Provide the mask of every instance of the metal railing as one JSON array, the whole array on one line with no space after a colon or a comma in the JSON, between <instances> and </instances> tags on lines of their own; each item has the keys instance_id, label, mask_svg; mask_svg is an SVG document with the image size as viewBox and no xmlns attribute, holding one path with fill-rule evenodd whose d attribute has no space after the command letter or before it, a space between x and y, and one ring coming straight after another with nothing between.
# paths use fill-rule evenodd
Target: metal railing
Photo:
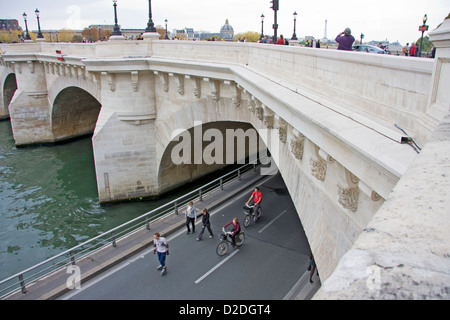
<instances>
[{"instance_id":1,"label":"metal railing","mask_svg":"<svg viewBox=\"0 0 450 320\"><path fill-rule=\"evenodd\" d=\"M84 242L20 272L0 281L0 298L4 298L20 289L25 295L28 286L51 274L56 271L71 265L76 265L77 261L85 257L95 251L110 246L116 247L118 241L139 230L145 228L150 231L150 224L165 218L172 214L179 214L180 208L191 201L201 201L210 194L218 190L224 190L225 185L237 179L240 180L243 175L251 171L256 171L258 161L251 164L247 164L220 177L186 194L144 214Z\"/></svg>"}]
</instances>

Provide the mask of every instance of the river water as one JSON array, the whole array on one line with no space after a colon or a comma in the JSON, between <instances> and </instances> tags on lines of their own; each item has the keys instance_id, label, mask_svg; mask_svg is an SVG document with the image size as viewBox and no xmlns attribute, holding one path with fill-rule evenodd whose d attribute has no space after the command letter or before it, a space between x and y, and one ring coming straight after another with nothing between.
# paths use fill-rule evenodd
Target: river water
<instances>
[{"instance_id":1,"label":"river water","mask_svg":"<svg viewBox=\"0 0 450 320\"><path fill-rule=\"evenodd\" d=\"M101 233L147 212L180 195L176 192L156 201L146 201L100 206L98 198L92 146L90 137L58 145L15 148L10 121L0 121L0 280L10 276ZM184 192L197 186L204 180L182 191Z\"/></svg>"}]
</instances>

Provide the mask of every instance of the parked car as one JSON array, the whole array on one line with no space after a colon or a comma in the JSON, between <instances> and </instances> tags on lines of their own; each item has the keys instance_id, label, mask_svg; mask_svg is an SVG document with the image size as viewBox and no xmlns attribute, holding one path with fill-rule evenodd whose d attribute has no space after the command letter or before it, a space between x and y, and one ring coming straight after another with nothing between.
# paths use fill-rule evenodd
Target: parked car
<instances>
[{"instance_id":1,"label":"parked car","mask_svg":"<svg viewBox=\"0 0 450 320\"><path fill-rule=\"evenodd\" d=\"M353 45L352 49L353 51L364 52L381 54L385 54L386 52L386 51L378 47L370 45Z\"/></svg>"}]
</instances>

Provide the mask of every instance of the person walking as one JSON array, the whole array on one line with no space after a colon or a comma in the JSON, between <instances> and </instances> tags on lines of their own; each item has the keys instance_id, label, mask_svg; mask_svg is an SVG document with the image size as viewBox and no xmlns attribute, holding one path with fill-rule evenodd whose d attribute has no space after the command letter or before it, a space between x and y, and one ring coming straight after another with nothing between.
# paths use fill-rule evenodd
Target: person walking
<instances>
[{"instance_id":1,"label":"person walking","mask_svg":"<svg viewBox=\"0 0 450 320\"><path fill-rule=\"evenodd\" d=\"M163 275L167 273L166 261L166 257L169 253L169 246L167 242L166 238L160 236L158 232L154 234L154 254L158 253L157 254L160 265L156 270L161 271L161 275Z\"/></svg>"},{"instance_id":2,"label":"person walking","mask_svg":"<svg viewBox=\"0 0 450 320\"><path fill-rule=\"evenodd\" d=\"M280 37L277 41L276 44L279 45L285 45L285 41L283 35L280 35Z\"/></svg>"},{"instance_id":3,"label":"person walking","mask_svg":"<svg viewBox=\"0 0 450 320\"><path fill-rule=\"evenodd\" d=\"M415 57L417 53L416 47L417 48L414 42L412 42L409 52L409 56Z\"/></svg>"},{"instance_id":4,"label":"person walking","mask_svg":"<svg viewBox=\"0 0 450 320\"><path fill-rule=\"evenodd\" d=\"M197 210L192 201L189 203L185 213L186 219L187 234L189 234L191 231L189 225L190 223L192 226L192 234L196 233L195 232L195 225L197 218Z\"/></svg>"},{"instance_id":5,"label":"person walking","mask_svg":"<svg viewBox=\"0 0 450 320\"><path fill-rule=\"evenodd\" d=\"M352 51L352 46L355 40L355 39L351 34L351 29L349 28L346 28L343 33L342 31L336 38L335 41L339 43L338 48L338 50L351 51Z\"/></svg>"},{"instance_id":6,"label":"person walking","mask_svg":"<svg viewBox=\"0 0 450 320\"><path fill-rule=\"evenodd\" d=\"M313 282L312 278L316 269L316 264L312 252L310 255L310 261L308 269L309 272L310 270L310 280L309 278L310 283L314 283ZM318 271L317 274L318 276Z\"/></svg>"},{"instance_id":7,"label":"person walking","mask_svg":"<svg viewBox=\"0 0 450 320\"><path fill-rule=\"evenodd\" d=\"M208 208L204 208L201 213L202 215L202 228L197 238L195 239L198 241L202 240L203 235L206 228L207 228L210 234L210 236L208 237L212 238L213 237L213 233L211 229L210 222L210 215L207 209Z\"/></svg>"},{"instance_id":8,"label":"person walking","mask_svg":"<svg viewBox=\"0 0 450 320\"><path fill-rule=\"evenodd\" d=\"M404 54L406 56L410 55L409 54L410 47L408 42L405 47L404 46L402 50Z\"/></svg>"}]
</instances>

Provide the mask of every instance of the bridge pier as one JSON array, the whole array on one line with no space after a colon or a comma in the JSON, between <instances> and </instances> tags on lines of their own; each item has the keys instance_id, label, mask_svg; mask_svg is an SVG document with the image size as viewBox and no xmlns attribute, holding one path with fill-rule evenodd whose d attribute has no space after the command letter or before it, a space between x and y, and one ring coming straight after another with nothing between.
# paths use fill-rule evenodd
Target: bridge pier
<instances>
[{"instance_id":1,"label":"bridge pier","mask_svg":"<svg viewBox=\"0 0 450 320\"><path fill-rule=\"evenodd\" d=\"M101 94L102 106L92 140L96 170L100 203L154 195L158 194L158 171L156 157L155 126L156 112L154 86L154 75L149 72L141 72L116 73L102 72L101 79Z\"/></svg>"},{"instance_id":2,"label":"bridge pier","mask_svg":"<svg viewBox=\"0 0 450 320\"><path fill-rule=\"evenodd\" d=\"M21 146L39 143L52 142L53 138L51 127L51 115L46 84L46 76L43 65L34 61L27 60L25 61L18 61L13 64L16 76L17 88L9 105L9 114L13 133L16 145Z\"/></svg>"}]
</instances>

